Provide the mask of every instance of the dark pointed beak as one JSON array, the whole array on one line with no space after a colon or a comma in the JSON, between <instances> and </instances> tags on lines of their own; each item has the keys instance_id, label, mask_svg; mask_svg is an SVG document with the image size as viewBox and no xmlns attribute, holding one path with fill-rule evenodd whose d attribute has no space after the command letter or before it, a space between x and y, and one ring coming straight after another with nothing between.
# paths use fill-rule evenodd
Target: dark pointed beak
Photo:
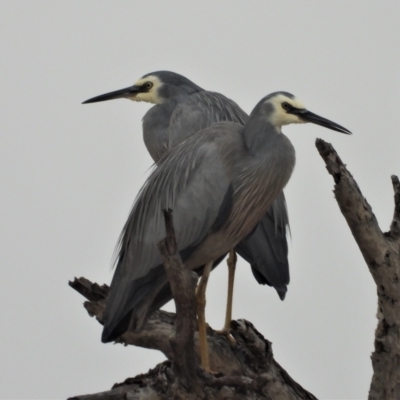
<instances>
[{"instance_id":1,"label":"dark pointed beak","mask_svg":"<svg viewBox=\"0 0 400 400\"><path fill-rule=\"evenodd\" d=\"M85 104L98 102L122 98L129 98L133 97L138 93L140 92L140 87L134 85L130 87L111 92L101 95L94 97L83 102L82 104Z\"/></svg>"},{"instance_id":2,"label":"dark pointed beak","mask_svg":"<svg viewBox=\"0 0 400 400\"><path fill-rule=\"evenodd\" d=\"M307 122L313 123L327 128L332 130L351 135L352 133L348 130L342 126L331 121L327 119L317 115L307 110L298 110L294 111L294 110L291 112L299 116L299 118Z\"/></svg>"}]
</instances>

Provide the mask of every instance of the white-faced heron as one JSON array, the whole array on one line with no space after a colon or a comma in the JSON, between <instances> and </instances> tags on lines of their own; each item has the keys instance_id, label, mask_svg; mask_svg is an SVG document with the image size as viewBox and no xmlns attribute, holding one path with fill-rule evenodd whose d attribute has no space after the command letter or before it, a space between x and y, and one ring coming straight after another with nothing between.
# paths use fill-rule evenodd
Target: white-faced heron
<instances>
[{"instance_id":1,"label":"white-faced heron","mask_svg":"<svg viewBox=\"0 0 400 400\"><path fill-rule=\"evenodd\" d=\"M133 86L95 97L83 103L91 103L121 98L126 98L136 101L143 101L155 104L145 115L143 119L143 136L145 144L154 161L160 163L160 159L167 151L194 134L218 122L229 121L244 125L248 118L247 114L234 102L221 94L205 90L183 76L169 71L157 71L145 75L136 82ZM252 232L237 245L235 249L251 266L253 274L258 283L273 286L277 291L282 301L286 294L289 281L288 249L286 235L286 227L289 223L284 195L282 191L268 212ZM228 333L232 312L232 294L235 263L231 260L236 256L232 250L228 260L229 276L227 310L223 332ZM168 282L159 295L154 303L148 306L152 309L159 308L172 298ZM205 266L201 266L196 271L201 275ZM214 267L221 261L216 260Z\"/></svg>"},{"instance_id":2,"label":"white-faced heron","mask_svg":"<svg viewBox=\"0 0 400 400\"><path fill-rule=\"evenodd\" d=\"M173 209L178 247L186 269L194 270L206 264L202 277L210 273L212 263L233 248L254 229L288 182L295 164L295 151L289 140L281 131L281 127L288 124L310 122L344 133L351 134L346 128L310 112L291 94L284 92L275 92L263 98L252 111L245 126L230 122L218 123L192 136L166 154L159 165L150 176L138 195L122 234L120 254L112 282L104 316L105 322L102 340L108 342L129 328L141 329L151 311L149 304L157 304L157 299L166 284L166 278L162 271L162 259L156 248L156 243L166 236L162 209ZM206 342L205 321L200 321L199 332L202 345L201 354L203 367L208 369Z\"/></svg>"}]
</instances>

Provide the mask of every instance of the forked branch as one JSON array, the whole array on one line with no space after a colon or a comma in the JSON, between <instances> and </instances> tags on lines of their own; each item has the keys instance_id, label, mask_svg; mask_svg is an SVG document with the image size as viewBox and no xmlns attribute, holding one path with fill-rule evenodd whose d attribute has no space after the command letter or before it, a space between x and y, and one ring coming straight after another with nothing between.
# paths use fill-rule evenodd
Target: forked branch
<instances>
[{"instance_id":1,"label":"forked branch","mask_svg":"<svg viewBox=\"0 0 400 400\"><path fill-rule=\"evenodd\" d=\"M335 182L334 193L339 206L352 232L377 286L378 300L378 324L375 334L375 350L371 358L374 372L370 388L369 400L395 400L400 399L400 262L400 227L400 185L399 180L396 176L392 176L395 202L393 221L389 232L383 233L380 228L371 207L363 196L357 184L337 154L332 145L317 138L316 146L321 156L324 160L328 171L333 177Z\"/></svg>"}]
</instances>

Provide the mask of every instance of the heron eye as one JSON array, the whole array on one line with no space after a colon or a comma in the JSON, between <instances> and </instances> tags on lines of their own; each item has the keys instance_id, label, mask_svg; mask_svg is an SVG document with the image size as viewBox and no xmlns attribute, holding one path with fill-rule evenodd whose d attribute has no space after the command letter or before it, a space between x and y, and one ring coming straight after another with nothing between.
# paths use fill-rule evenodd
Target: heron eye
<instances>
[{"instance_id":1,"label":"heron eye","mask_svg":"<svg viewBox=\"0 0 400 400\"><path fill-rule=\"evenodd\" d=\"M153 87L153 83L152 82L148 82L145 84L145 88L149 90L150 89Z\"/></svg>"},{"instance_id":2,"label":"heron eye","mask_svg":"<svg viewBox=\"0 0 400 400\"><path fill-rule=\"evenodd\" d=\"M282 104L282 108L287 111L291 109L292 106L288 103L287 102L283 102Z\"/></svg>"}]
</instances>

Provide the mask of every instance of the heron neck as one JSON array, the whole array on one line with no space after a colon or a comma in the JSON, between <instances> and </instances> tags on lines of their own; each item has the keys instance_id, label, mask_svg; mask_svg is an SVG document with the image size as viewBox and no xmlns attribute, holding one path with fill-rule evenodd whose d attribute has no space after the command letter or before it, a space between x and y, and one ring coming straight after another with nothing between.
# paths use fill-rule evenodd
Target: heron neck
<instances>
[{"instance_id":1,"label":"heron neck","mask_svg":"<svg viewBox=\"0 0 400 400\"><path fill-rule=\"evenodd\" d=\"M148 151L155 162L159 160L168 149L169 137L169 129L168 131L171 116L176 107L177 103L172 100L167 101L156 105L149 109L143 118L143 136L144 142Z\"/></svg>"},{"instance_id":2,"label":"heron neck","mask_svg":"<svg viewBox=\"0 0 400 400\"><path fill-rule=\"evenodd\" d=\"M248 149L252 154L260 153L264 152L266 148L268 148L276 136L282 134L281 130L268 121L264 116L250 116L250 117L244 128L244 139Z\"/></svg>"}]
</instances>

